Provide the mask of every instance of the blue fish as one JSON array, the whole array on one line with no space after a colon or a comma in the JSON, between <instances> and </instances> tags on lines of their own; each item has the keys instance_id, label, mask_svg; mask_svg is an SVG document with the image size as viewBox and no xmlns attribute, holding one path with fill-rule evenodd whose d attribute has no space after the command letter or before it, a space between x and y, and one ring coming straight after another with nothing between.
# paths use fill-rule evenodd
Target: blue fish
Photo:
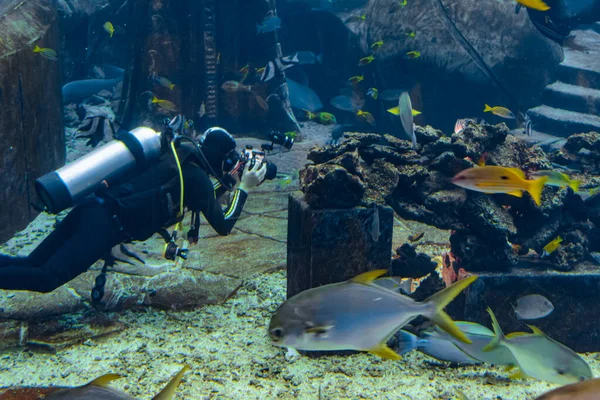
<instances>
[{"instance_id":1,"label":"blue fish","mask_svg":"<svg viewBox=\"0 0 600 400\"><path fill-rule=\"evenodd\" d=\"M97 94L103 90L112 90L116 84L123 80L122 76L121 78L107 79L97 79L81 80L70 82L63 86L62 91L63 102L64 104L81 102Z\"/></svg>"},{"instance_id":2,"label":"blue fish","mask_svg":"<svg viewBox=\"0 0 600 400\"><path fill-rule=\"evenodd\" d=\"M286 79L289 92L289 97L292 108L307 110L313 112L315 112L323 108L321 101L316 93L311 89L307 87L301 85L288 78Z\"/></svg>"},{"instance_id":3,"label":"blue fish","mask_svg":"<svg viewBox=\"0 0 600 400\"><path fill-rule=\"evenodd\" d=\"M263 20L262 24L258 24L256 25L257 29L257 34L272 32L280 28L281 28L281 20L280 18L275 16L270 16L272 17L268 17Z\"/></svg>"}]
</instances>

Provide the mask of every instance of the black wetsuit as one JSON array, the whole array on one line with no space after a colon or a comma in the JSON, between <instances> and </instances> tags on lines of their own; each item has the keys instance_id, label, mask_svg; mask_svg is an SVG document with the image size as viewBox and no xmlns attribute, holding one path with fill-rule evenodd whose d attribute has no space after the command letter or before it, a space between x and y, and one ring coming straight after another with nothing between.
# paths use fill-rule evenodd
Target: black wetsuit
<instances>
[{"instance_id":1,"label":"black wetsuit","mask_svg":"<svg viewBox=\"0 0 600 400\"><path fill-rule=\"evenodd\" d=\"M180 190L178 170L172 156L167 154L158 163L127 181L74 208L40 244L26 257L15 257L0 255L0 289L23 290L50 292L84 272L99 259L107 257L114 246L124 242L146 240L161 229L169 226L176 220L179 209ZM220 185L214 186L204 168L200 167L195 157L187 155L181 159L184 182L184 204L189 210L202 213L218 234L227 235L233 228L248 196L244 191L237 189L228 208L224 212L217 200L225 191Z\"/></svg>"}]
</instances>

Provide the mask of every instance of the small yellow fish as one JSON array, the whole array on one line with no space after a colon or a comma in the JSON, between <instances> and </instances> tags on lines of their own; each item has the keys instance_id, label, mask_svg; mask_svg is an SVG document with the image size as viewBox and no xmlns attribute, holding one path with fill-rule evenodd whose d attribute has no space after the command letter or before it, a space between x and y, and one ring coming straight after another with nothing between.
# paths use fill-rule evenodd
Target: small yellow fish
<instances>
[{"instance_id":1,"label":"small yellow fish","mask_svg":"<svg viewBox=\"0 0 600 400\"><path fill-rule=\"evenodd\" d=\"M361 76L354 76L350 78L349 77L349 82L353 83L351 84L356 84L364 80L364 75L359 75Z\"/></svg>"},{"instance_id":2,"label":"small yellow fish","mask_svg":"<svg viewBox=\"0 0 600 400\"><path fill-rule=\"evenodd\" d=\"M104 23L103 27L106 32L109 33L110 37L112 38L115 31L113 24L111 22L108 22Z\"/></svg>"},{"instance_id":3,"label":"small yellow fish","mask_svg":"<svg viewBox=\"0 0 600 400\"><path fill-rule=\"evenodd\" d=\"M368 95L372 97L373 99L377 100L379 95L379 93L378 89L373 87L373 88L368 89L367 94Z\"/></svg>"},{"instance_id":4,"label":"small yellow fish","mask_svg":"<svg viewBox=\"0 0 600 400\"><path fill-rule=\"evenodd\" d=\"M399 5L401 7L405 7L407 4L407 0L400 0Z\"/></svg>"},{"instance_id":5,"label":"small yellow fish","mask_svg":"<svg viewBox=\"0 0 600 400\"><path fill-rule=\"evenodd\" d=\"M347 19L346 19L345 23L348 23L361 22L366 20L366 15L361 15L359 16L352 16Z\"/></svg>"},{"instance_id":6,"label":"small yellow fish","mask_svg":"<svg viewBox=\"0 0 600 400\"><path fill-rule=\"evenodd\" d=\"M166 100L158 99L157 97L153 97L152 101L151 102L152 104L156 104L160 107L168 111L174 112L178 112L177 106L172 102L168 100Z\"/></svg>"},{"instance_id":7,"label":"small yellow fish","mask_svg":"<svg viewBox=\"0 0 600 400\"><path fill-rule=\"evenodd\" d=\"M372 114L371 113L360 110L358 110L357 113L357 117L360 117L370 124L373 124L375 120Z\"/></svg>"},{"instance_id":8,"label":"small yellow fish","mask_svg":"<svg viewBox=\"0 0 600 400\"><path fill-rule=\"evenodd\" d=\"M262 67L255 70L255 71L257 75L262 75L266 67Z\"/></svg>"},{"instance_id":9,"label":"small yellow fish","mask_svg":"<svg viewBox=\"0 0 600 400\"><path fill-rule=\"evenodd\" d=\"M336 117L333 114L325 112L313 113L307 110L304 110L306 114L307 119L312 120L314 120L319 123L324 125L328 125L332 124L337 123Z\"/></svg>"},{"instance_id":10,"label":"small yellow fish","mask_svg":"<svg viewBox=\"0 0 600 400\"><path fill-rule=\"evenodd\" d=\"M408 33L403 34L405 35L405 36L413 38L417 35L416 34L414 31L412 31Z\"/></svg>"},{"instance_id":11,"label":"small yellow fish","mask_svg":"<svg viewBox=\"0 0 600 400\"><path fill-rule=\"evenodd\" d=\"M557 236L557 237L543 247L543 253L541 257L547 257L560 247L560 243L562 243L563 239L559 236Z\"/></svg>"},{"instance_id":12,"label":"small yellow fish","mask_svg":"<svg viewBox=\"0 0 600 400\"><path fill-rule=\"evenodd\" d=\"M406 53L406 56L411 59L416 59L420 57L421 55L422 54L418 51L411 51Z\"/></svg>"},{"instance_id":13,"label":"small yellow fish","mask_svg":"<svg viewBox=\"0 0 600 400\"><path fill-rule=\"evenodd\" d=\"M376 42L375 42L370 46L373 51L377 51L378 50L383 46L384 42L381 40Z\"/></svg>"},{"instance_id":14,"label":"small yellow fish","mask_svg":"<svg viewBox=\"0 0 600 400\"><path fill-rule=\"evenodd\" d=\"M541 204L541 194L548 177L543 177L533 180L526 180L525 173L518 168L514 168L498 166L478 166L461 171L452 178L452 183L466 189L487 193L503 193L519 197L523 196L522 191L527 191L532 197L538 206Z\"/></svg>"},{"instance_id":15,"label":"small yellow fish","mask_svg":"<svg viewBox=\"0 0 600 400\"><path fill-rule=\"evenodd\" d=\"M535 9L533 10L546 11L550 9L550 8L544 1L540 0L516 0L517 2L518 3L528 8Z\"/></svg>"},{"instance_id":16,"label":"small yellow fish","mask_svg":"<svg viewBox=\"0 0 600 400\"><path fill-rule=\"evenodd\" d=\"M390 113L397 116L400 114L399 107L397 106L386 110ZM416 116L421 114L421 112L415 109L412 109L412 115L415 116Z\"/></svg>"},{"instance_id":17,"label":"small yellow fish","mask_svg":"<svg viewBox=\"0 0 600 400\"><path fill-rule=\"evenodd\" d=\"M374 56L372 55L365 57L360 59L359 62L358 66L364 66L369 64L374 60Z\"/></svg>"},{"instance_id":18,"label":"small yellow fish","mask_svg":"<svg viewBox=\"0 0 600 400\"><path fill-rule=\"evenodd\" d=\"M45 58L46 58L53 61L57 61L58 57L56 51L53 50L49 48L41 48L37 45L36 44L32 52L38 53Z\"/></svg>"},{"instance_id":19,"label":"small yellow fish","mask_svg":"<svg viewBox=\"0 0 600 400\"><path fill-rule=\"evenodd\" d=\"M285 132L285 136L287 137L295 140L297 136L297 132L295 131L287 131L289 132Z\"/></svg>"},{"instance_id":20,"label":"small yellow fish","mask_svg":"<svg viewBox=\"0 0 600 400\"><path fill-rule=\"evenodd\" d=\"M161 76L159 76L155 74L153 74L152 77L154 82L171 90L175 87L175 84L174 84L168 79Z\"/></svg>"},{"instance_id":21,"label":"small yellow fish","mask_svg":"<svg viewBox=\"0 0 600 400\"><path fill-rule=\"evenodd\" d=\"M242 77L240 81L240 83L243 83L247 78L249 74L249 66L247 63L246 65L239 70L239 71L242 75Z\"/></svg>"},{"instance_id":22,"label":"small yellow fish","mask_svg":"<svg viewBox=\"0 0 600 400\"><path fill-rule=\"evenodd\" d=\"M515 119L515 115L512 112L512 111L507 108L499 106L496 106L492 107L487 104L485 104L484 112L491 112L495 115L508 119Z\"/></svg>"}]
</instances>

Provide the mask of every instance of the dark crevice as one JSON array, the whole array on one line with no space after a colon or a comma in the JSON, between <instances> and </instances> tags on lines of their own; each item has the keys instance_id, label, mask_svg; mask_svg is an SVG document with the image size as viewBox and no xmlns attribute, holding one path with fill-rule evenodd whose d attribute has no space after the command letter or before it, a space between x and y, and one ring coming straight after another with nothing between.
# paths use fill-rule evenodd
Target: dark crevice
<instances>
[{"instance_id":1,"label":"dark crevice","mask_svg":"<svg viewBox=\"0 0 600 400\"><path fill-rule=\"evenodd\" d=\"M31 197L30 188L30 175L28 143L28 136L25 130L25 104L22 85L22 79L20 71L18 74L18 90L20 113L20 122L21 134L23 138L23 152L25 155L24 159L25 165L25 180L27 199L27 213L28 221L31 221L33 217L31 211L32 211L30 205L32 201Z\"/></svg>"}]
</instances>

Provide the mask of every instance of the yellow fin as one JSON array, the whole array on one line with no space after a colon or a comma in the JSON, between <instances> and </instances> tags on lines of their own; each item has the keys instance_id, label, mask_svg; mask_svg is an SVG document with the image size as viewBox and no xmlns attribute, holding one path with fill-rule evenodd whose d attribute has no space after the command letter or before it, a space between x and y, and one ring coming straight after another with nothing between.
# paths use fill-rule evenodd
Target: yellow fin
<instances>
[{"instance_id":1,"label":"yellow fin","mask_svg":"<svg viewBox=\"0 0 600 400\"><path fill-rule=\"evenodd\" d=\"M386 359L399 360L401 359L401 356L388 347L386 343L382 343L371 349L366 350L370 353Z\"/></svg>"},{"instance_id":2,"label":"yellow fin","mask_svg":"<svg viewBox=\"0 0 600 400\"><path fill-rule=\"evenodd\" d=\"M514 190L516 191L508 192L507 193L507 194L518 197L523 197L523 192L520 190Z\"/></svg>"},{"instance_id":3,"label":"yellow fin","mask_svg":"<svg viewBox=\"0 0 600 400\"><path fill-rule=\"evenodd\" d=\"M512 338L526 335L530 335L530 333L522 332L513 332L508 334L507 334L504 336L508 339Z\"/></svg>"},{"instance_id":4,"label":"yellow fin","mask_svg":"<svg viewBox=\"0 0 600 400\"><path fill-rule=\"evenodd\" d=\"M526 179L526 175L525 174L520 168L512 167L508 167L507 169L511 171L521 178L525 180Z\"/></svg>"},{"instance_id":5,"label":"yellow fin","mask_svg":"<svg viewBox=\"0 0 600 400\"><path fill-rule=\"evenodd\" d=\"M541 336L545 336L545 335L540 329L535 326L531 325L527 325L533 332L534 335Z\"/></svg>"},{"instance_id":6,"label":"yellow fin","mask_svg":"<svg viewBox=\"0 0 600 400\"><path fill-rule=\"evenodd\" d=\"M541 203L541 197L542 191L546 182L549 179L546 175L538 179L528 181L528 186L527 190L534 200L538 207Z\"/></svg>"},{"instance_id":7,"label":"yellow fin","mask_svg":"<svg viewBox=\"0 0 600 400\"><path fill-rule=\"evenodd\" d=\"M509 379L523 379L527 378L527 375L524 374L521 369L518 369L509 375Z\"/></svg>"},{"instance_id":8,"label":"yellow fin","mask_svg":"<svg viewBox=\"0 0 600 400\"><path fill-rule=\"evenodd\" d=\"M488 112L493 111L493 108L491 107L487 104L485 104L484 112Z\"/></svg>"},{"instance_id":9,"label":"yellow fin","mask_svg":"<svg viewBox=\"0 0 600 400\"><path fill-rule=\"evenodd\" d=\"M435 308L432 314L424 315L441 328L458 340L471 345L472 341L460 329L448 314L443 311L444 307L449 303L467 287L478 278L475 275L459 280L452 285L436 293L425 300L424 303L434 304Z\"/></svg>"},{"instance_id":10,"label":"yellow fin","mask_svg":"<svg viewBox=\"0 0 600 400\"><path fill-rule=\"evenodd\" d=\"M118 379L122 378L124 376L117 374L105 374L95 379L87 384L87 385L92 386L104 387L108 385L111 382Z\"/></svg>"},{"instance_id":11,"label":"yellow fin","mask_svg":"<svg viewBox=\"0 0 600 400\"><path fill-rule=\"evenodd\" d=\"M384 269L380 269L378 270L374 270L363 273L355 277L350 280L352 283L369 284L375 279L388 272Z\"/></svg>"},{"instance_id":12,"label":"yellow fin","mask_svg":"<svg viewBox=\"0 0 600 400\"><path fill-rule=\"evenodd\" d=\"M506 373L510 372L516 368L519 368L516 365L510 364L508 365L506 365L503 369L505 373L506 371Z\"/></svg>"},{"instance_id":13,"label":"yellow fin","mask_svg":"<svg viewBox=\"0 0 600 400\"><path fill-rule=\"evenodd\" d=\"M392 108L391 108L387 110L390 113L394 115L398 115L400 114L399 109L399 107L397 106Z\"/></svg>"},{"instance_id":14,"label":"yellow fin","mask_svg":"<svg viewBox=\"0 0 600 400\"><path fill-rule=\"evenodd\" d=\"M500 346L500 343L505 337L500 326L496 317L490 307L488 306L487 311L490 316L492 320L492 324L495 337L485 346L481 350L484 352L488 352Z\"/></svg>"},{"instance_id":15,"label":"yellow fin","mask_svg":"<svg viewBox=\"0 0 600 400\"><path fill-rule=\"evenodd\" d=\"M168 400L173 398L176 391L186 371L190 368L188 365L184 365L182 369L175 375L163 389L163 390L154 397L153 396L153 400Z\"/></svg>"},{"instance_id":16,"label":"yellow fin","mask_svg":"<svg viewBox=\"0 0 600 400\"><path fill-rule=\"evenodd\" d=\"M577 180L570 180L569 182L569 186L574 192L578 192L579 190L579 186L581 182Z\"/></svg>"}]
</instances>

